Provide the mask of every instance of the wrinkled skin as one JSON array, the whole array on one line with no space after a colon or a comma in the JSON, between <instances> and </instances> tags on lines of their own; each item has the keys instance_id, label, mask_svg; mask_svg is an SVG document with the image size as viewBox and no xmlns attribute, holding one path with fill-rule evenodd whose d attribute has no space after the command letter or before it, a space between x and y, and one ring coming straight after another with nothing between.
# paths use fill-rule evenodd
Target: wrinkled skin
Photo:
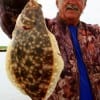
<instances>
[{"instance_id":1,"label":"wrinkled skin","mask_svg":"<svg viewBox=\"0 0 100 100\"><path fill-rule=\"evenodd\" d=\"M84 0L56 0L56 3L59 11L59 15L62 20L69 25L69 24L76 25L78 24L80 16L82 13L85 7L86 3L86 1Z\"/></svg>"}]
</instances>

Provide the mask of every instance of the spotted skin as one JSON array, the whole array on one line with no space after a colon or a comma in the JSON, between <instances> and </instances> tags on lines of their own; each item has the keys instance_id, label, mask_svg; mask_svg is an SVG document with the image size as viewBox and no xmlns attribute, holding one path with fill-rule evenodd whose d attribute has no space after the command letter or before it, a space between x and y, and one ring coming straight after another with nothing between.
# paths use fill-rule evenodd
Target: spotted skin
<instances>
[{"instance_id":1,"label":"spotted skin","mask_svg":"<svg viewBox=\"0 0 100 100\"><path fill-rule=\"evenodd\" d=\"M33 1L29 1L19 16L14 30L13 33L12 42L10 47L10 51L8 50L10 53L9 60L7 61L10 61L8 65L9 69L8 68L10 75L11 73L11 78L12 78L14 83L27 94L33 99L31 100L42 100L46 94L51 78L53 70L53 53L51 43L46 29L40 5Z\"/></svg>"},{"instance_id":2,"label":"spotted skin","mask_svg":"<svg viewBox=\"0 0 100 100\"><path fill-rule=\"evenodd\" d=\"M47 28L46 27L44 18L42 12L41 7L36 1L32 0L30 0L26 5L19 16L18 16L15 27L12 34L12 39L10 44L8 47L7 51L7 55L6 68L9 79L24 93L28 95L32 100L47 100L54 90L59 79L61 73L63 69L64 64L58 47L56 40L53 34L49 32Z\"/></svg>"}]
</instances>

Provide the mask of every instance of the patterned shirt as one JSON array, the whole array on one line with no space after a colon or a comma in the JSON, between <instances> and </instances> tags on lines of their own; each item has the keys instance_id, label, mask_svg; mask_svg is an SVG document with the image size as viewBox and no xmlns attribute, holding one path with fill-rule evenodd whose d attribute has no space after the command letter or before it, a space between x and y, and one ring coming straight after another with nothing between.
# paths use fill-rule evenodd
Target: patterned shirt
<instances>
[{"instance_id":1,"label":"patterned shirt","mask_svg":"<svg viewBox=\"0 0 100 100\"><path fill-rule=\"evenodd\" d=\"M71 25L69 26L68 27L70 31L70 34L72 42L74 48L75 54L77 61L77 63L79 74L80 88L79 86L80 90L80 100L93 100L93 98L91 86L90 81L88 77L87 70L82 57L82 53L81 52L79 43L77 37L77 27Z\"/></svg>"},{"instance_id":2,"label":"patterned shirt","mask_svg":"<svg viewBox=\"0 0 100 100\"><path fill-rule=\"evenodd\" d=\"M67 25L62 21L60 19L58 15L56 18L52 19L46 19L46 24L48 28L55 36L58 43L59 48L62 55L64 61L64 65L65 65L59 80L56 87L54 91L48 100L78 100L80 99L79 95L80 95L79 83L80 85L79 78L79 73L77 65L77 60L75 54L73 45L71 40L70 33L70 32ZM93 25L87 24L83 22L80 21L78 25L77 26L78 30L77 36L78 34L78 39L80 47L82 53L82 57L85 65L86 65L86 67L90 82L92 89L94 100L100 100L100 27L96 26L98 25Z\"/></svg>"}]
</instances>

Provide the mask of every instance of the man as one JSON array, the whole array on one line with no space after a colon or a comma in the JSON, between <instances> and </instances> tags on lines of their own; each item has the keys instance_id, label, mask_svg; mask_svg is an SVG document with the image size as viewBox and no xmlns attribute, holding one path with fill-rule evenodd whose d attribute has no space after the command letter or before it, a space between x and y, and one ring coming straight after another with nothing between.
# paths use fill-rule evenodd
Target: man
<instances>
[{"instance_id":1,"label":"man","mask_svg":"<svg viewBox=\"0 0 100 100\"><path fill-rule=\"evenodd\" d=\"M55 36L57 40L64 62L65 65L60 78L56 87L54 91L48 100L100 100L100 27L91 25L80 21L80 17L86 5L86 0L56 0L56 3L59 11L56 18L52 19L46 19L46 23L48 28Z\"/></svg>"},{"instance_id":2,"label":"man","mask_svg":"<svg viewBox=\"0 0 100 100\"><path fill-rule=\"evenodd\" d=\"M86 5L86 0L56 0L56 3L59 11L57 17L51 20L46 20L48 28L55 36L58 42L59 47L63 58L64 60L65 66L60 79L53 94L51 96L49 100L93 100L100 100L100 27L96 26L89 25L80 21L80 16L82 13Z\"/></svg>"}]
</instances>

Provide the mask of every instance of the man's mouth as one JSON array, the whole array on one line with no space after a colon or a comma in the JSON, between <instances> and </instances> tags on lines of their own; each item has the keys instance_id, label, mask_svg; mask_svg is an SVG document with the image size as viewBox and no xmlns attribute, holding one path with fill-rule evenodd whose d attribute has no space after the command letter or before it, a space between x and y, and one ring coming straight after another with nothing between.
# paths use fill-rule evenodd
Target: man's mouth
<instances>
[{"instance_id":1,"label":"man's mouth","mask_svg":"<svg viewBox=\"0 0 100 100\"><path fill-rule=\"evenodd\" d=\"M77 5L71 4L67 4L66 9L68 10L72 10L79 11L79 9Z\"/></svg>"}]
</instances>

